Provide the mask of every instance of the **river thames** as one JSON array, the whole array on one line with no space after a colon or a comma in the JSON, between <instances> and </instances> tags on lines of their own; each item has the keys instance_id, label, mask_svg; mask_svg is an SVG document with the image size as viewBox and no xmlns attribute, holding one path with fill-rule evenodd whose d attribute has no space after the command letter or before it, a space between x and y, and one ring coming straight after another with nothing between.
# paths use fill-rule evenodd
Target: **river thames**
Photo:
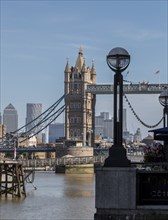
<instances>
[{"instance_id":1,"label":"river thames","mask_svg":"<svg viewBox=\"0 0 168 220\"><path fill-rule=\"evenodd\" d=\"M15 200L9 199L0 199L0 219L3 220L43 220L41 219L50 220L93 220L95 211L95 174L56 174L52 171L48 172L36 172L35 176L34 185L37 189L34 189L33 184L26 184L27 197L24 199L19 199Z\"/></svg>"}]
</instances>

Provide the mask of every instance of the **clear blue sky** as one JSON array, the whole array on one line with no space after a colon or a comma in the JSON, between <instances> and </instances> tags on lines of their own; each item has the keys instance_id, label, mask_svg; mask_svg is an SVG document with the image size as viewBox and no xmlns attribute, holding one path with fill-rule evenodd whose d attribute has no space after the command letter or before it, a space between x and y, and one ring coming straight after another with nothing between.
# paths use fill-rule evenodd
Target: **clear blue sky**
<instances>
[{"instance_id":1,"label":"clear blue sky","mask_svg":"<svg viewBox=\"0 0 168 220\"><path fill-rule=\"evenodd\" d=\"M87 66L91 66L93 58L97 74L97 83L113 83L113 74L106 64L106 56L111 49L115 47L123 47L131 54L131 62L128 68L129 73L126 79L135 82L142 82L142 81L154 83L159 82L164 83L168 82L168 6L168 0L163 0L129 1L125 0L121 1L42 1L29 1L1 0L1 45L1 55L0 59L1 63L1 67L0 71L1 77L0 111L3 112L4 108L11 102L17 110L19 117L19 126L23 125L25 121L26 111L26 103L43 103L43 111L47 108L63 95L64 91L64 71L66 63L66 58L69 58L70 65L75 65L76 60L80 46L83 48ZM158 101L158 95L134 95L128 97L138 115L148 124L154 124L158 122L162 116L162 108ZM97 96L96 112L97 116L101 111L109 111L112 116L112 95ZM134 133L139 126L142 130L143 136L147 135L149 130L139 124L129 110L127 112L127 119L128 129ZM156 70L160 70L159 74L155 74Z\"/></svg>"}]
</instances>

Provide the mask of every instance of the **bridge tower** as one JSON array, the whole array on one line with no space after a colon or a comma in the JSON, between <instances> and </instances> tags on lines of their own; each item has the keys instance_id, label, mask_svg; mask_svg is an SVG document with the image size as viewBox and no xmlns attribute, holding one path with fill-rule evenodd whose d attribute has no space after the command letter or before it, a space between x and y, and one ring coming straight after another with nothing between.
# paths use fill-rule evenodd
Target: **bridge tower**
<instances>
[{"instance_id":1,"label":"bridge tower","mask_svg":"<svg viewBox=\"0 0 168 220\"><path fill-rule=\"evenodd\" d=\"M90 93L86 92L87 85L92 84L96 84L96 71L94 66L94 62L92 60L92 68L86 66L85 59L83 55L82 48L80 48L79 51L75 66L70 66L68 59L67 62L64 73L64 81L65 103L65 136L66 140L71 140L83 143L83 146L87 146L91 147L94 137L94 120L92 116L95 110L95 95Z\"/></svg>"}]
</instances>

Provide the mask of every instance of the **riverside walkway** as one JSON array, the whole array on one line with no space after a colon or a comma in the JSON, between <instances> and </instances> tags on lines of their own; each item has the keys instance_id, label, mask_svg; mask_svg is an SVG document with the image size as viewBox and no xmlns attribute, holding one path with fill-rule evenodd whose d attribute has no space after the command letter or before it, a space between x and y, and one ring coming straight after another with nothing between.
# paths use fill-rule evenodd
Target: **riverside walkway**
<instances>
[{"instance_id":1,"label":"riverside walkway","mask_svg":"<svg viewBox=\"0 0 168 220\"><path fill-rule=\"evenodd\" d=\"M107 155L101 155L97 156L93 156L81 157L66 156L68 157L54 158L42 159L38 159L22 160L22 162L24 169L33 168L37 169L37 170L41 168L53 168L56 166L76 165L89 164L93 164L103 166L104 162L107 157ZM134 163L143 161L143 154L136 153L132 153L132 154L127 155L130 160Z\"/></svg>"},{"instance_id":2,"label":"riverside walkway","mask_svg":"<svg viewBox=\"0 0 168 220\"><path fill-rule=\"evenodd\" d=\"M87 157L69 157L55 158L41 159L37 159L23 160L22 162L23 166L25 169L30 168L50 167L51 168L57 166L75 165L86 164L103 164L104 160L105 160L105 156L89 156Z\"/></svg>"}]
</instances>

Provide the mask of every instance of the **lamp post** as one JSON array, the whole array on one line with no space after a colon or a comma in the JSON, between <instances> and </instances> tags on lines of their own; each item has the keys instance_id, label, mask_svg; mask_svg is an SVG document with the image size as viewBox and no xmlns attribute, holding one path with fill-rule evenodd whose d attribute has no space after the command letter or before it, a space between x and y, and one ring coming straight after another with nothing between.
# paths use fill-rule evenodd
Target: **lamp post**
<instances>
[{"instance_id":1,"label":"lamp post","mask_svg":"<svg viewBox=\"0 0 168 220\"><path fill-rule=\"evenodd\" d=\"M162 106L164 106L163 113L163 127L168 127L168 91L165 91L161 92L161 93L159 97L159 101Z\"/></svg>"},{"instance_id":2,"label":"lamp post","mask_svg":"<svg viewBox=\"0 0 168 220\"><path fill-rule=\"evenodd\" d=\"M159 97L159 100L160 104L164 107L163 112L163 125L164 129L166 127L168 127L168 91L165 91L161 92L161 93ZM166 140L164 140L164 145L163 149L164 155L164 161L167 162L168 160L168 141Z\"/></svg>"},{"instance_id":3,"label":"lamp post","mask_svg":"<svg viewBox=\"0 0 168 220\"><path fill-rule=\"evenodd\" d=\"M123 121L123 77L121 73L127 68L130 62L130 56L127 51L123 48L119 47L112 49L106 57L107 63L110 69L115 72L114 77L114 89L113 116L113 123L114 121L113 128L113 145L109 150L109 156L105 161L104 167L122 167L129 166L131 162L127 159L126 155L126 151L122 144L122 140L123 124L122 119Z\"/></svg>"}]
</instances>

